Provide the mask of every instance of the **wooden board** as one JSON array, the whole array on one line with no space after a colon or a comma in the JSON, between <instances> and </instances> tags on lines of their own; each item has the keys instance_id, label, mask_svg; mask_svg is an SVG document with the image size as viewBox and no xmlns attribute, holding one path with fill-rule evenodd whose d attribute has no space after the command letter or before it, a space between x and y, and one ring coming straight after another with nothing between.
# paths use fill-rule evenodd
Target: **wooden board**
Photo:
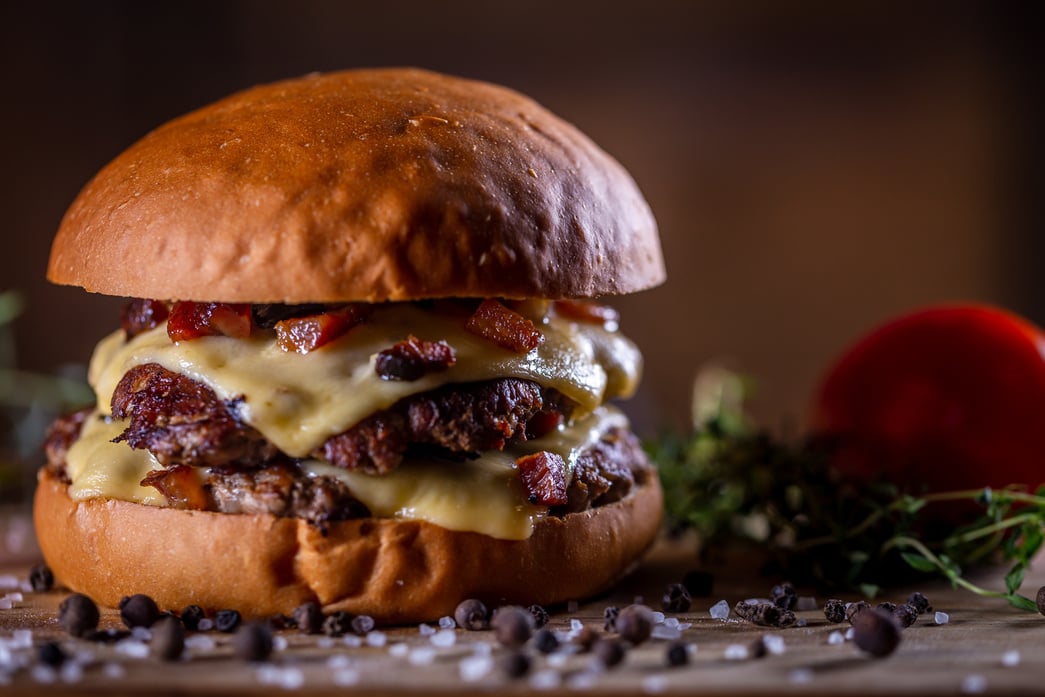
<instances>
[{"instance_id":1,"label":"wooden board","mask_svg":"<svg viewBox=\"0 0 1045 697\"><path fill-rule=\"evenodd\" d=\"M277 633L287 645L266 664L250 664L233 657L229 635L208 631L215 648L190 650L188 658L174 664L126 655L119 648L70 639L56 624L56 608L64 593L27 594L12 610L0 610L0 638L9 646L17 629L31 629L33 645L58 639L67 651L87 659L79 676L73 668L64 675L25 669L0 678L0 691L5 695L73 694L244 695L284 693L298 688L310 694L344 694L417 695L539 692L543 694L658 694L697 693L711 695L806 694L840 695L949 694L981 691L990 694L1045 693L1045 617L1012 609L1002 600L981 598L934 582L920 586L938 610L949 613L950 623L937 626L927 614L905 632L899 649L884 660L862 654L851 642L832 644L831 635L848 627L829 623L820 610L798 612L806 627L767 630L733 618L725 621L710 618L708 608L721 598L732 604L747 597L765 596L776 579L762 578L734 563L718 570L712 596L695 599L691 611L675 616L688 626L681 638L694 646L689 666L668 669L665 659L667 640L654 640L630 650L622 666L595 672L592 655L537 656L530 676L512 681L496 665L505 650L493 648L494 669L473 681L462 680L462 670L484 666L483 654L493 641L490 633L456 630L454 646L438 648L415 627L383 629L384 646L349 647L339 640L305 636L291 630ZM549 627L566 632L574 618L601 630L603 609L610 604L623 606L640 595L657 610L665 584L679 580L692 565L692 548L661 543L637 572L606 597L580 604L574 613L558 607ZM765 634L782 638L784 653L737 661L726 656ZM1045 579L1039 569L1029 575L1023 590L1031 595ZM102 627L119 627L118 614L106 609ZM902 602L910 589L886 592L881 599ZM25 578L27 564L1 570ZM1001 571L981 580L1000 586ZM33 650L7 648L17 654L36 654Z\"/></svg>"}]
</instances>

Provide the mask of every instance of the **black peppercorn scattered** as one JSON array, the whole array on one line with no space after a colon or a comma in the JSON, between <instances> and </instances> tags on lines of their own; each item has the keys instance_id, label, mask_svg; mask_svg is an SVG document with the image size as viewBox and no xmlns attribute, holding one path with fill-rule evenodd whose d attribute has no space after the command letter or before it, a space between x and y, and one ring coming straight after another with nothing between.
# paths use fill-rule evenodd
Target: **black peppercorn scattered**
<instances>
[{"instance_id":1,"label":"black peppercorn scattered","mask_svg":"<svg viewBox=\"0 0 1045 697\"><path fill-rule=\"evenodd\" d=\"M231 633L237 630L241 622L241 614L236 610L226 609L217 611L214 618L215 628L219 631L225 633Z\"/></svg>"},{"instance_id":2,"label":"black peppercorn scattered","mask_svg":"<svg viewBox=\"0 0 1045 697\"><path fill-rule=\"evenodd\" d=\"M688 664L689 660L689 653L686 644L682 642L676 641L669 644L666 650L665 659L668 666L673 667L680 667Z\"/></svg>"},{"instance_id":3,"label":"black peppercorn scattered","mask_svg":"<svg viewBox=\"0 0 1045 697\"><path fill-rule=\"evenodd\" d=\"M886 601L878 603L875 607L884 611L890 613L894 613L898 606L894 603Z\"/></svg>"},{"instance_id":4,"label":"black peppercorn scattered","mask_svg":"<svg viewBox=\"0 0 1045 697\"><path fill-rule=\"evenodd\" d=\"M323 632L327 635L333 637L339 637L352 631L352 615L343 611L337 611L326 617L323 623Z\"/></svg>"},{"instance_id":5,"label":"black peppercorn scattered","mask_svg":"<svg viewBox=\"0 0 1045 697\"><path fill-rule=\"evenodd\" d=\"M584 625L575 635L571 641L580 648L580 653L586 653L590 651L598 637L597 633L589 625Z\"/></svg>"},{"instance_id":6,"label":"black peppercorn scattered","mask_svg":"<svg viewBox=\"0 0 1045 697\"><path fill-rule=\"evenodd\" d=\"M94 601L85 595L76 593L69 596L63 600L59 606L58 620L61 626L72 635L78 637L83 636L96 629L98 625L100 617L98 608Z\"/></svg>"},{"instance_id":7,"label":"black peppercorn scattered","mask_svg":"<svg viewBox=\"0 0 1045 697\"><path fill-rule=\"evenodd\" d=\"M877 658L888 656L897 648L901 640L901 628L891 613L876 609L867 609L858 613L853 619L853 642L860 649Z\"/></svg>"},{"instance_id":8,"label":"black peppercorn scattered","mask_svg":"<svg viewBox=\"0 0 1045 697\"><path fill-rule=\"evenodd\" d=\"M40 662L56 668L61 666L67 658L65 652L57 642L47 642L40 646L38 651L38 655Z\"/></svg>"},{"instance_id":9,"label":"black peppercorn scattered","mask_svg":"<svg viewBox=\"0 0 1045 697\"><path fill-rule=\"evenodd\" d=\"M643 643L650 638L653 626L653 617L652 612L647 606L635 604L627 606L620 611L615 622L616 629L622 639L636 646Z\"/></svg>"},{"instance_id":10,"label":"black peppercorn scattered","mask_svg":"<svg viewBox=\"0 0 1045 697\"><path fill-rule=\"evenodd\" d=\"M616 622L619 612L618 606L607 606L604 610L603 616L604 622L604 631L611 632L616 632Z\"/></svg>"},{"instance_id":11,"label":"black peppercorn scattered","mask_svg":"<svg viewBox=\"0 0 1045 697\"><path fill-rule=\"evenodd\" d=\"M183 653L185 644L184 630L182 624L178 619L171 617L164 617L156 622L152 629L151 649L154 656L165 661L173 661L179 659Z\"/></svg>"},{"instance_id":12,"label":"black peppercorn scattered","mask_svg":"<svg viewBox=\"0 0 1045 697\"><path fill-rule=\"evenodd\" d=\"M46 564L37 564L30 569L29 580L32 590L36 592L45 592L51 590L54 584L55 579L51 570Z\"/></svg>"},{"instance_id":13,"label":"black peppercorn scattered","mask_svg":"<svg viewBox=\"0 0 1045 697\"><path fill-rule=\"evenodd\" d=\"M253 662L261 662L266 660L273 651L273 642L272 631L266 623L250 622L241 625L233 638L233 644L236 655L243 660Z\"/></svg>"},{"instance_id":14,"label":"black peppercorn scattered","mask_svg":"<svg viewBox=\"0 0 1045 697\"><path fill-rule=\"evenodd\" d=\"M713 575L705 571L694 570L687 573L683 579L683 584L686 588L692 597L706 597L710 596L713 589Z\"/></svg>"},{"instance_id":15,"label":"black peppercorn scattered","mask_svg":"<svg viewBox=\"0 0 1045 697\"><path fill-rule=\"evenodd\" d=\"M865 601L858 601L849 604L846 608L846 619L853 625L855 618L864 611L872 608L869 603Z\"/></svg>"},{"instance_id":16,"label":"black peppercorn scattered","mask_svg":"<svg viewBox=\"0 0 1045 697\"><path fill-rule=\"evenodd\" d=\"M353 633L359 636L364 636L374 629L375 625L375 620L370 615L357 615L351 619L351 629Z\"/></svg>"},{"instance_id":17,"label":"black peppercorn scattered","mask_svg":"<svg viewBox=\"0 0 1045 697\"><path fill-rule=\"evenodd\" d=\"M825 602L824 611L825 616L830 623L840 623L846 620L846 611L845 604L839 599L829 599Z\"/></svg>"},{"instance_id":18,"label":"black peppercorn scattered","mask_svg":"<svg viewBox=\"0 0 1045 697\"><path fill-rule=\"evenodd\" d=\"M122 598L119 603L120 617L127 628L142 627L150 627L160 618L160 610L152 598L143 594L137 594Z\"/></svg>"},{"instance_id":19,"label":"black peppercorn scattered","mask_svg":"<svg viewBox=\"0 0 1045 697\"><path fill-rule=\"evenodd\" d=\"M1043 586L1038 589L1036 596L1036 605L1038 610L1040 614L1045 615L1045 586ZM926 610L927 613L930 610Z\"/></svg>"},{"instance_id":20,"label":"black peppercorn scattered","mask_svg":"<svg viewBox=\"0 0 1045 697\"><path fill-rule=\"evenodd\" d=\"M520 647L531 637L534 627L534 620L532 615L527 609L516 606L502 606L493 613L491 624L496 640L503 645L511 647Z\"/></svg>"},{"instance_id":21,"label":"black peppercorn scattered","mask_svg":"<svg viewBox=\"0 0 1045 697\"><path fill-rule=\"evenodd\" d=\"M306 634L318 634L323 630L325 618L322 609L318 603L310 601L300 605L293 610L293 618L299 631Z\"/></svg>"},{"instance_id":22,"label":"black peppercorn scattered","mask_svg":"<svg viewBox=\"0 0 1045 697\"><path fill-rule=\"evenodd\" d=\"M598 640L594 645L593 650L598 659L605 667L610 668L618 665L623 661L626 651L623 642L615 639L604 638Z\"/></svg>"},{"instance_id":23,"label":"black peppercorn scattered","mask_svg":"<svg viewBox=\"0 0 1045 697\"><path fill-rule=\"evenodd\" d=\"M504 657L502 664L502 669L507 676L513 678L519 678L528 674L531 668L531 659L525 653L518 651L513 651Z\"/></svg>"},{"instance_id":24,"label":"black peppercorn scattered","mask_svg":"<svg viewBox=\"0 0 1045 697\"><path fill-rule=\"evenodd\" d=\"M197 631L201 620L205 619L206 615L203 609L197 605L189 605L182 610L180 616L181 621L185 629L191 631Z\"/></svg>"},{"instance_id":25,"label":"black peppercorn scattered","mask_svg":"<svg viewBox=\"0 0 1045 697\"><path fill-rule=\"evenodd\" d=\"M489 612L485 604L479 600L474 598L464 600L456 607L454 617L456 624L460 627L470 631L476 631L488 628L489 624Z\"/></svg>"},{"instance_id":26,"label":"black peppercorn scattered","mask_svg":"<svg viewBox=\"0 0 1045 697\"><path fill-rule=\"evenodd\" d=\"M765 657L768 652L766 644L763 637L760 636L751 642L748 647L748 657L755 659L759 659Z\"/></svg>"},{"instance_id":27,"label":"black peppercorn scattered","mask_svg":"<svg viewBox=\"0 0 1045 697\"><path fill-rule=\"evenodd\" d=\"M759 601L752 602L746 601L740 601L734 607L734 613L739 617L759 626L784 627L790 627L798 621L794 613L769 602Z\"/></svg>"},{"instance_id":28,"label":"black peppercorn scattered","mask_svg":"<svg viewBox=\"0 0 1045 697\"><path fill-rule=\"evenodd\" d=\"M906 603L895 607L892 613L897 622L905 629L913 625L916 621L919 613L916 609L909 604Z\"/></svg>"},{"instance_id":29,"label":"black peppercorn scattered","mask_svg":"<svg viewBox=\"0 0 1045 697\"><path fill-rule=\"evenodd\" d=\"M776 606L784 610L793 611L797 603L797 594L793 586L790 582L783 582L783 583L773 586L770 592L770 599Z\"/></svg>"},{"instance_id":30,"label":"black peppercorn scattered","mask_svg":"<svg viewBox=\"0 0 1045 697\"><path fill-rule=\"evenodd\" d=\"M281 613L277 613L270 616L268 620L268 623L271 629L276 630L293 629L297 628L297 624L293 617Z\"/></svg>"},{"instance_id":31,"label":"black peppercorn scattered","mask_svg":"<svg viewBox=\"0 0 1045 697\"><path fill-rule=\"evenodd\" d=\"M685 585L678 583L674 583L668 585L662 599L662 608L664 612L677 613L683 613L688 611L691 606L691 596Z\"/></svg>"},{"instance_id":32,"label":"black peppercorn scattered","mask_svg":"<svg viewBox=\"0 0 1045 697\"><path fill-rule=\"evenodd\" d=\"M907 598L907 604L911 606L920 614L925 614L933 611L933 609L931 604L927 597L920 592L915 591ZM1039 601L1039 608L1041 607L1041 603Z\"/></svg>"},{"instance_id":33,"label":"black peppercorn scattered","mask_svg":"<svg viewBox=\"0 0 1045 697\"><path fill-rule=\"evenodd\" d=\"M527 609L534 618L535 628L539 629L545 626L550 619L549 612L542 606L534 604L536 605L530 605Z\"/></svg>"},{"instance_id":34,"label":"black peppercorn scattered","mask_svg":"<svg viewBox=\"0 0 1045 697\"><path fill-rule=\"evenodd\" d=\"M554 632L548 629L539 629L534 635L533 639L536 650L544 654L550 654L557 650L559 646L559 642Z\"/></svg>"}]
</instances>

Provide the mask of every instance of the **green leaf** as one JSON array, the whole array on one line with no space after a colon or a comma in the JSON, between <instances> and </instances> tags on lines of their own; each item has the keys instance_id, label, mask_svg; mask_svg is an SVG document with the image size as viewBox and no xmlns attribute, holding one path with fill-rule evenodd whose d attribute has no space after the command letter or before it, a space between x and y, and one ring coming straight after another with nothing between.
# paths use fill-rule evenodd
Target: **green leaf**
<instances>
[{"instance_id":1,"label":"green leaf","mask_svg":"<svg viewBox=\"0 0 1045 697\"><path fill-rule=\"evenodd\" d=\"M1026 569L1026 565L1021 562L1012 567L1005 577L1005 582L1006 588L1009 594L1013 594L1019 589L1022 584Z\"/></svg>"},{"instance_id":2,"label":"green leaf","mask_svg":"<svg viewBox=\"0 0 1045 697\"><path fill-rule=\"evenodd\" d=\"M1034 612L1038 610L1036 603L1023 595L1012 593L1005 597L1011 605L1019 609Z\"/></svg>"},{"instance_id":3,"label":"green leaf","mask_svg":"<svg viewBox=\"0 0 1045 697\"><path fill-rule=\"evenodd\" d=\"M879 585L868 583L864 583L859 585L859 588L862 594L871 600L877 596L881 589Z\"/></svg>"},{"instance_id":4,"label":"green leaf","mask_svg":"<svg viewBox=\"0 0 1045 697\"><path fill-rule=\"evenodd\" d=\"M925 557L919 554L905 552L900 555L907 564L916 570L923 572L930 573L937 570L936 565L931 561Z\"/></svg>"}]
</instances>

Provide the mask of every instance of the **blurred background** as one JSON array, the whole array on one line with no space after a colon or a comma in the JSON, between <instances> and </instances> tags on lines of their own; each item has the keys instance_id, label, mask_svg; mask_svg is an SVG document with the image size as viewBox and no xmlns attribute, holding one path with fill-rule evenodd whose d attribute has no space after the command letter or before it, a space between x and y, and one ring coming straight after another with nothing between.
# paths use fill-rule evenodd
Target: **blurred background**
<instances>
[{"instance_id":1,"label":"blurred background","mask_svg":"<svg viewBox=\"0 0 1045 697\"><path fill-rule=\"evenodd\" d=\"M644 391L627 407L644 435L687 423L692 376L707 361L722 361L757 380L754 416L773 429L798 429L817 376L843 346L881 319L928 303L964 299L998 303L1045 322L1045 284L1037 280L1045 240L1037 229L1041 184L1039 37L1029 3L874 3L683 1L509 2L400 0L386 3L296 1L4 3L0 12L2 82L0 200L7 219L0 233L0 447L9 477L28 479L39 460L39 433L54 411L86 397L78 384L94 343L117 325L120 301L48 285L43 278L51 238L66 207L95 171L148 130L182 113L250 85L315 71L409 64L505 84L528 94L584 130L630 169L658 216L670 280L661 288L613 301L622 310L624 330L642 346L648 361Z\"/></svg>"}]
</instances>

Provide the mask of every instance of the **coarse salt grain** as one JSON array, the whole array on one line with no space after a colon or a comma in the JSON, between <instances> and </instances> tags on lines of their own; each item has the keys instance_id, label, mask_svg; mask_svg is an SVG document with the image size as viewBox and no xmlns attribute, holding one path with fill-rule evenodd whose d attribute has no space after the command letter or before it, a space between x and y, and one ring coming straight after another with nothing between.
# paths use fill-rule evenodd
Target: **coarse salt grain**
<instances>
[{"instance_id":1,"label":"coarse salt grain","mask_svg":"<svg viewBox=\"0 0 1045 697\"><path fill-rule=\"evenodd\" d=\"M288 641L286 637L279 635L273 637L273 650L279 652L285 651L288 647Z\"/></svg>"},{"instance_id":2,"label":"coarse salt grain","mask_svg":"<svg viewBox=\"0 0 1045 697\"><path fill-rule=\"evenodd\" d=\"M811 682L813 678L813 672L806 668L797 668L790 671L788 675L788 681L795 684L803 684Z\"/></svg>"},{"instance_id":3,"label":"coarse salt grain","mask_svg":"<svg viewBox=\"0 0 1045 697\"><path fill-rule=\"evenodd\" d=\"M1013 667L1019 665L1021 661L1021 656L1019 650L1010 650L1002 654L1001 659L1001 664L1006 667Z\"/></svg>"},{"instance_id":4,"label":"coarse salt grain","mask_svg":"<svg viewBox=\"0 0 1045 697\"><path fill-rule=\"evenodd\" d=\"M673 640L681 638L681 631L676 627L670 627L663 625L655 625L652 629L650 636L655 639Z\"/></svg>"},{"instance_id":5,"label":"coarse salt grain","mask_svg":"<svg viewBox=\"0 0 1045 697\"><path fill-rule=\"evenodd\" d=\"M277 666L265 665L258 669L256 673L257 680L263 684L273 685L290 690L301 688L304 684L304 674L300 669L294 668L282 668Z\"/></svg>"},{"instance_id":6,"label":"coarse salt grain","mask_svg":"<svg viewBox=\"0 0 1045 697\"><path fill-rule=\"evenodd\" d=\"M934 616L934 620L937 625L943 625L949 623L950 618L948 613L944 612L937 611Z\"/></svg>"},{"instance_id":7,"label":"coarse salt grain","mask_svg":"<svg viewBox=\"0 0 1045 697\"><path fill-rule=\"evenodd\" d=\"M666 677L662 675L652 675L643 679L642 684L641 683L643 692L648 693L655 694L664 692L668 686L668 681Z\"/></svg>"},{"instance_id":8,"label":"coarse salt grain","mask_svg":"<svg viewBox=\"0 0 1045 697\"><path fill-rule=\"evenodd\" d=\"M664 613L660 611L654 611L652 614L652 620L654 624L664 624L666 617Z\"/></svg>"},{"instance_id":9,"label":"coarse salt grain","mask_svg":"<svg viewBox=\"0 0 1045 697\"><path fill-rule=\"evenodd\" d=\"M143 642L147 642L151 639L152 635L151 631L148 628L140 626L136 626L131 629L131 635L133 639Z\"/></svg>"},{"instance_id":10,"label":"coarse salt grain","mask_svg":"<svg viewBox=\"0 0 1045 697\"><path fill-rule=\"evenodd\" d=\"M710 607L709 612L710 616L714 619L724 620L728 618L730 611L730 607L727 601L721 600Z\"/></svg>"},{"instance_id":11,"label":"coarse salt grain","mask_svg":"<svg viewBox=\"0 0 1045 697\"><path fill-rule=\"evenodd\" d=\"M338 654L328 658L326 661L326 665L329 669L334 670L348 667L352 664L352 660L347 656L343 654Z\"/></svg>"},{"instance_id":12,"label":"coarse salt grain","mask_svg":"<svg viewBox=\"0 0 1045 697\"><path fill-rule=\"evenodd\" d=\"M848 641L852 641L855 631L853 627L849 627L846 631L844 635L844 639Z\"/></svg>"},{"instance_id":13,"label":"coarse salt grain","mask_svg":"<svg viewBox=\"0 0 1045 697\"><path fill-rule=\"evenodd\" d=\"M65 683L75 683L80 681L83 676L83 667L80 663L73 661L68 661L62 665L59 672L61 681Z\"/></svg>"},{"instance_id":14,"label":"coarse salt grain","mask_svg":"<svg viewBox=\"0 0 1045 697\"><path fill-rule=\"evenodd\" d=\"M48 665L38 663L33 666L31 670L31 677L35 682L47 684L54 683L57 678L57 671L52 667Z\"/></svg>"},{"instance_id":15,"label":"coarse salt grain","mask_svg":"<svg viewBox=\"0 0 1045 697\"><path fill-rule=\"evenodd\" d=\"M962 693L971 694L977 694L985 692L987 688L987 682L986 677L980 674L971 674L964 677L959 688Z\"/></svg>"},{"instance_id":16,"label":"coarse salt grain","mask_svg":"<svg viewBox=\"0 0 1045 697\"><path fill-rule=\"evenodd\" d=\"M807 626L808 622L805 618L800 618L796 621L795 626L799 628L802 628Z\"/></svg>"},{"instance_id":17,"label":"coarse salt grain","mask_svg":"<svg viewBox=\"0 0 1045 697\"><path fill-rule=\"evenodd\" d=\"M131 658L138 658L140 659L147 658L149 654L149 646L143 642L133 639L127 639L116 643L115 648L116 652Z\"/></svg>"},{"instance_id":18,"label":"coarse salt grain","mask_svg":"<svg viewBox=\"0 0 1045 697\"><path fill-rule=\"evenodd\" d=\"M747 647L741 644L729 644L724 651L724 657L728 660L743 660L748 658L749 653Z\"/></svg>"},{"instance_id":19,"label":"coarse salt grain","mask_svg":"<svg viewBox=\"0 0 1045 697\"><path fill-rule=\"evenodd\" d=\"M442 616L438 621L438 626L442 629L452 629L456 628L456 623L453 617L447 616Z\"/></svg>"},{"instance_id":20,"label":"coarse salt grain","mask_svg":"<svg viewBox=\"0 0 1045 697\"><path fill-rule=\"evenodd\" d=\"M377 631L371 631L366 636L366 644L372 647L383 647L386 643L387 637L383 632Z\"/></svg>"},{"instance_id":21,"label":"coarse salt grain","mask_svg":"<svg viewBox=\"0 0 1045 697\"><path fill-rule=\"evenodd\" d=\"M460 661L458 665L458 672L462 681L467 682L476 682L486 676L493 668L494 662L490 656L478 656L474 655L465 658Z\"/></svg>"},{"instance_id":22,"label":"coarse salt grain","mask_svg":"<svg viewBox=\"0 0 1045 697\"><path fill-rule=\"evenodd\" d=\"M349 634L342 637L342 644L349 648L360 648L363 644L363 639L360 637L355 635Z\"/></svg>"},{"instance_id":23,"label":"coarse salt grain","mask_svg":"<svg viewBox=\"0 0 1045 697\"><path fill-rule=\"evenodd\" d=\"M568 677L566 683L569 688L573 690L588 690L594 688L598 682L599 671L589 670L584 670L573 674Z\"/></svg>"},{"instance_id":24,"label":"coarse salt grain","mask_svg":"<svg viewBox=\"0 0 1045 697\"><path fill-rule=\"evenodd\" d=\"M18 577L10 574L0 575L0 590L12 590L20 588L20 581Z\"/></svg>"},{"instance_id":25,"label":"coarse salt grain","mask_svg":"<svg viewBox=\"0 0 1045 697\"><path fill-rule=\"evenodd\" d=\"M845 643L845 638L841 632L837 631L832 631L829 635L826 642L830 645L840 645Z\"/></svg>"},{"instance_id":26,"label":"coarse salt grain","mask_svg":"<svg viewBox=\"0 0 1045 697\"><path fill-rule=\"evenodd\" d=\"M210 637L198 634L186 637L185 642L186 649L187 648L204 652L214 650L216 644L215 640Z\"/></svg>"},{"instance_id":27,"label":"coarse salt grain","mask_svg":"<svg viewBox=\"0 0 1045 697\"><path fill-rule=\"evenodd\" d=\"M403 642L399 642L391 645L388 650L389 654L395 657L401 658L407 656L410 649L409 645Z\"/></svg>"},{"instance_id":28,"label":"coarse salt grain","mask_svg":"<svg viewBox=\"0 0 1045 697\"><path fill-rule=\"evenodd\" d=\"M549 667L558 668L564 667L569 660L570 654L565 652L556 652L558 653L553 653L547 656L546 662Z\"/></svg>"},{"instance_id":29,"label":"coarse salt grain","mask_svg":"<svg viewBox=\"0 0 1045 697\"><path fill-rule=\"evenodd\" d=\"M332 681L336 686L343 687L353 686L358 684L360 676L358 670L351 668L342 668L334 672L332 676Z\"/></svg>"},{"instance_id":30,"label":"coarse salt grain","mask_svg":"<svg viewBox=\"0 0 1045 697\"><path fill-rule=\"evenodd\" d=\"M530 687L537 690L550 690L558 688L561 683L561 676L557 671L545 669L537 672L531 675L529 682Z\"/></svg>"},{"instance_id":31,"label":"coarse salt grain","mask_svg":"<svg viewBox=\"0 0 1045 697\"><path fill-rule=\"evenodd\" d=\"M775 655L783 655L786 651L786 645L783 637L775 634L767 634L763 636L763 644L769 653Z\"/></svg>"},{"instance_id":32,"label":"coarse salt grain","mask_svg":"<svg viewBox=\"0 0 1045 697\"><path fill-rule=\"evenodd\" d=\"M428 647L417 647L408 653L408 662L412 665L418 666L430 664L434 662L436 655L434 648Z\"/></svg>"},{"instance_id":33,"label":"coarse salt grain","mask_svg":"<svg viewBox=\"0 0 1045 697\"><path fill-rule=\"evenodd\" d=\"M102 672L105 677L116 680L121 679L125 676L126 672L124 668L120 663L114 662L108 662L102 667Z\"/></svg>"},{"instance_id":34,"label":"coarse salt grain","mask_svg":"<svg viewBox=\"0 0 1045 697\"><path fill-rule=\"evenodd\" d=\"M324 636L317 639L316 642L316 646L321 649L332 649L335 645L335 639L331 637Z\"/></svg>"},{"instance_id":35,"label":"coarse salt grain","mask_svg":"<svg viewBox=\"0 0 1045 697\"><path fill-rule=\"evenodd\" d=\"M198 631L203 632L209 631L213 629L215 625L213 620L209 618L204 618L199 621L198 626Z\"/></svg>"},{"instance_id":36,"label":"coarse salt grain","mask_svg":"<svg viewBox=\"0 0 1045 697\"><path fill-rule=\"evenodd\" d=\"M435 646L441 648L448 648L453 646L456 642L456 632L452 629L443 629L430 636L430 642Z\"/></svg>"},{"instance_id":37,"label":"coarse salt grain","mask_svg":"<svg viewBox=\"0 0 1045 697\"><path fill-rule=\"evenodd\" d=\"M0 599L0 610L8 610L13 609L13 604L9 597L5 596Z\"/></svg>"},{"instance_id":38,"label":"coarse salt grain","mask_svg":"<svg viewBox=\"0 0 1045 697\"><path fill-rule=\"evenodd\" d=\"M492 654L493 648L492 644L488 642L476 642L472 644L472 651L475 656L489 656Z\"/></svg>"},{"instance_id":39,"label":"coarse salt grain","mask_svg":"<svg viewBox=\"0 0 1045 697\"><path fill-rule=\"evenodd\" d=\"M677 629L680 627L680 621L675 617L669 617L664 620L664 625L667 627Z\"/></svg>"},{"instance_id":40,"label":"coarse salt grain","mask_svg":"<svg viewBox=\"0 0 1045 697\"><path fill-rule=\"evenodd\" d=\"M578 619L574 618L570 620L570 625L571 631L581 631L584 626L583 622Z\"/></svg>"},{"instance_id":41,"label":"coarse salt grain","mask_svg":"<svg viewBox=\"0 0 1045 697\"><path fill-rule=\"evenodd\" d=\"M32 648L33 644L33 634L32 630L24 629L17 629L12 632L12 639L11 648Z\"/></svg>"},{"instance_id":42,"label":"coarse salt grain","mask_svg":"<svg viewBox=\"0 0 1045 697\"><path fill-rule=\"evenodd\" d=\"M433 635L437 630L428 624L423 623L419 625L418 630L421 636L426 637Z\"/></svg>"},{"instance_id":43,"label":"coarse salt grain","mask_svg":"<svg viewBox=\"0 0 1045 697\"><path fill-rule=\"evenodd\" d=\"M5 597L9 599L13 603L17 603L25 601L22 592L14 592L8 593Z\"/></svg>"}]
</instances>

